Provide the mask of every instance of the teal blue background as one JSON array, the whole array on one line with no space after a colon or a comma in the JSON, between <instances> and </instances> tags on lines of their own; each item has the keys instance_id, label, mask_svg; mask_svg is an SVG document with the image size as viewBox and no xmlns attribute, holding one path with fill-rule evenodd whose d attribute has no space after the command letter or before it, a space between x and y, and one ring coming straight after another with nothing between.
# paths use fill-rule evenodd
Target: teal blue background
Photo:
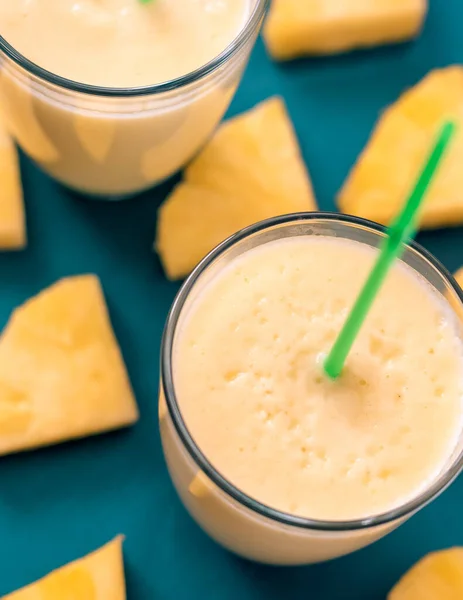
<instances>
[{"instance_id":1,"label":"teal blue background","mask_svg":"<svg viewBox=\"0 0 463 600\"><path fill-rule=\"evenodd\" d=\"M165 318L178 286L166 281L152 247L158 205L172 187L172 181L131 201L116 204L85 200L61 188L23 157L22 169L28 219L29 247L21 254L0 254L0 327L16 305L62 276L92 271L101 276L117 336L121 344L141 410L141 420L133 429L22 455L3 458L0 462L0 596L42 576L47 572L102 545L118 533L126 534L125 553L129 600L259 599L382 600L400 575L427 551L463 543L463 479L458 480L441 498L389 537L354 555L325 564L302 568L271 568L244 562L219 548L203 534L183 509L172 487L163 462L157 426L158 365L160 338ZM334 209L333 199L367 138L380 111L432 68L463 61L463 3L459 0L433 0L424 35L415 43L334 58L298 61L280 66L270 63L260 40L229 114L240 112L275 93L284 96L296 127L321 209ZM426 232L418 239L452 271L463 264L463 229Z\"/></svg>"}]
</instances>

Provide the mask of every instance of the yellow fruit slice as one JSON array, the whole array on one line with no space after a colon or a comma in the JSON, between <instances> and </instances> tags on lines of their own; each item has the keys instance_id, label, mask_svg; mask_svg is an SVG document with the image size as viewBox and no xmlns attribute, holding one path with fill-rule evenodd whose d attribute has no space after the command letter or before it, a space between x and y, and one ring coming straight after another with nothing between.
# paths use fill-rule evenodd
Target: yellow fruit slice
<instances>
[{"instance_id":1,"label":"yellow fruit slice","mask_svg":"<svg viewBox=\"0 0 463 600\"><path fill-rule=\"evenodd\" d=\"M89 275L63 279L15 310L0 339L0 454L24 450L127 426L137 420L138 412L122 357L111 326L99 280L94 276Z\"/></svg>"},{"instance_id":2,"label":"yellow fruit slice","mask_svg":"<svg viewBox=\"0 0 463 600\"><path fill-rule=\"evenodd\" d=\"M6 116L9 129L14 138L18 140L22 148L36 161L46 163L57 163L60 158L60 154L43 127L42 120L56 119L55 108L51 109L35 92L33 81L23 75L20 82L9 74L7 67L0 72L0 90L2 94L2 107Z\"/></svg>"},{"instance_id":3,"label":"yellow fruit slice","mask_svg":"<svg viewBox=\"0 0 463 600\"><path fill-rule=\"evenodd\" d=\"M190 494L199 499L207 497L214 485L211 481L202 471L198 471L198 472L190 484L188 490Z\"/></svg>"},{"instance_id":4,"label":"yellow fruit slice","mask_svg":"<svg viewBox=\"0 0 463 600\"><path fill-rule=\"evenodd\" d=\"M164 394L161 387L160 389L158 407L158 413L159 421L162 422L165 418L167 416L168 410Z\"/></svg>"},{"instance_id":5,"label":"yellow fruit slice","mask_svg":"<svg viewBox=\"0 0 463 600\"><path fill-rule=\"evenodd\" d=\"M120 536L113 541L90 555L71 563L53 572L44 578L20 590L4 596L2 600L125 600L126 596L122 549L123 538Z\"/></svg>"},{"instance_id":6,"label":"yellow fruit slice","mask_svg":"<svg viewBox=\"0 0 463 600\"><path fill-rule=\"evenodd\" d=\"M0 191L0 249L18 249L23 248L26 244L26 231L22 189L18 154L14 143L7 131L4 125L3 117L0 113L0 180L1 184Z\"/></svg>"},{"instance_id":7,"label":"yellow fruit slice","mask_svg":"<svg viewBox=\"0 0 463 600\"><path fill-rule=\"evenodd\" d=\"M332 54L362 47L370 47L387 43L405 41L417 35L422 27L427 9L427 0L272 0L271 10L264 28L264 38L271 55L278 60L285 60L304 55L319 54Z\"/></svg>"},{"instance_id":8,"label":"yellow fruit slice","mask_svg":"<svg viewBox=\"0 0 463 600\"><path fill-rule=\"evenodd\" d=\"M463 267L457 271L454 276L458 284L463 288Z\"/></svg>"},{"instance_id":9,"label":"yellow fruit slice","mask_svg":"<svg viewBox=\"0 0 463 600\"><path fill-rule=\"evenodd\" d=\"M160 209L156 246L169 279L178 279L187 275L205 255L224 239L241 229L263 219L294 212L316 210L316 205L310 180L303 162L295 133L283 101L278 98L272 98L251 110L223 124L203 150L184 172L184 181L173 192Z\"/></svg>"},{"instance_id":10,"label":"yellow fruit slice","mask_svg":"<svg viewBox=\"0 0 463 600\"><path fill-rule=\"evenodd\" d=\"M415 565L399 582L389 595L387 600L461 600L463 596L463 548L454 548L449 550L433 553L427 556Z\"/></svg>"},{"instance_id":11,"label":"yellow fruit slice","mask_svg":"<svg viewBox=\"0 0 463 600\"><path fill-rule=\"evenodd\" d=\"M73 118L74 126L76 134L86 154L95 162L99 164L103 164L107 158L114 140L116 131L116 120L109 118L95 117L89 114L83 113L76 113Z\"/></svg>"},{"instance_id":12,"label":"yellow fruit slice","mask_svg":"<svg viewBox=\"0 0 463 600\"><path fill-rule=\"evenodd\" d=\"M454 118L460 127L429 190L421 216L421 226L427 228L459 224L463 222L463 198L461 191L463 184L463 171L461 167L463 159L463 67L451 67L432 72L421 82L405 94L384 113L364 151L352 171L339 195L339 207L344 212L364 217L387 225L398 212L416 179L444 120Z\"/></svg>"}]
</instances>

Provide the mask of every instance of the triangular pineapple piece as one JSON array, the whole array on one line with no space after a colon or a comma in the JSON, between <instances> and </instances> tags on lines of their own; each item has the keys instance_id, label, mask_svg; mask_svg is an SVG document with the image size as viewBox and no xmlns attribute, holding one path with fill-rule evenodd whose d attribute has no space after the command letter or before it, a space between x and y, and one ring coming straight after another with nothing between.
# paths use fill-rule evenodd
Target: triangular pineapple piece
<instances>
[{"instance_id":1,"label":"triangular pineapple piece","mask_svg":"<svg viewBox=\"0 0 463 600\"><path fill-rule=\"evenodd\" d=\"M138 412L122 357L113 332L99 281L95 276L89 275L63 279L15 310L0 339L0 454L24 450L127 426L137 420Z\"/></svg>"},{"instance_id":2,"label":"triangular pineapple piece","mask_svg":"<svg viewBox=\"0 0 463 600\"><path fill-rule=\"evenodd\" d=\"M189 485L188 489L189 493L198 498L205 498L210 494L210 490L213 489L214 484L207 476L206 474L199 470L196 475Z\"/></svg>"},{"instance_id":3,"label":"triangular pineapple piece","mask_svg":"<svg viewBox=\"0 0 463 600\"><path fill-rule=\"evenodd\" d=\"M22 189L18 153L15 145L12 139L8 133L4 124L3 116L0 111L0 249L18 249L23 248L26 244L26 231Z\"/></svg>"},{"instance_id":4,"label":"triangular pineapple piece","mask_svg":"<svg viewBox=\"0 0 463 600\"><path fill-rule=\"evenodd\" d=\"M374 46L388 43L405 41L417 35L422 27L427 9L427 0L272 0L271 9L264 28L264 38L271 55L278 60L285 60L305 55L338 53L357 48Z\"/></svg>"},{"instance_id":5,"label":"triangular pineapple piece","mask_svg":"<svg viewBox=\"0 0 463 600\"><path fill-rule=\"evenodd\" d=\"M463 267L456 272L454 276L458 284L463 288Z\"/></svg>"},{"instance_id":6,"label":"triangular pineapple piece","mask_svg":"<svg viewBox=\"0 0 463 600\"><path fill-rule=\"evenodd\" d=\"M388 600L461 600L463 596L463 548L454 548L452 549L430 554L420 561L402 578L388 596Z\"/></svg>"},{"instance_id":7,"label":"triangular pineapple piece","mask_svg":"<svg viewBox=\"0 0 463 600\"><path fill-rule=\"evenodd\" d=\"M120 536L113 541L90 555L71 563L51 573L44 578L22 589L5 596L1 600L126 600L126 594L122 550L123 537Z\"/></svg>"},{"instance_id":8,"label":"triangular pineapple piece","mask_svg":"<svg viewBox=\"0 0 463 600\"><path fill-rule=\"evenodd\" d=\"M463 223L463 168L463 67L449 67L429 74L423 81L406 93L383 114L371 138L340 193L338 200L340 209L344 212L387 224L395 217L410 191L444 121L449 118L455 119L460 126L429 190L421 216L421 227L429 228Z\"/></svg>"},{"instance_id":9,"label":"triangular pineapple piece","mask_svg":"<svg viewBox=\"0 0 463 600\"><path fill-rule=\"evenodd\" d=\"M224 123L203 150L184 172L184 180L173 192L160 209L156 246L170 279L179 279L188 274L205 255L224 239L241 229L263 219L294 212L316 210L316 205L310 180L302 158L294 130L283 101L278 98L272 98L249 111Z\"/></svg>"},{"instance_id":10,"label":"triangular pineapple piece","mask_svg":"<svg viewBox=\"0 0 463 600\"><path fill-rule=\"evenodd\" d=\"M60 153L49 137L38 115L38 109L43 102L36 94L35 90L36 84L32 78L22 73L19 85L16 77L12 77L10 69L1 69L0 74L0 91L2 95L2 107L10 132L24 150L35 160L40 163L55 164L60 160Z\"/></svg>"},{"instance_id":11,"label":"triangular pineapple piece","mask_svg":"<svg viewBox=\"0 0 463 600\"><path fill-rule=\"evenodd\" d=\"M116 130L116 121L111 119L102 119L98 117L90 117L89 115L76 112L73 118L75 132L80 143L83 149L90 159L98 164L104 164L108 156L115 138Z\"/></svg>"}]
</instances>

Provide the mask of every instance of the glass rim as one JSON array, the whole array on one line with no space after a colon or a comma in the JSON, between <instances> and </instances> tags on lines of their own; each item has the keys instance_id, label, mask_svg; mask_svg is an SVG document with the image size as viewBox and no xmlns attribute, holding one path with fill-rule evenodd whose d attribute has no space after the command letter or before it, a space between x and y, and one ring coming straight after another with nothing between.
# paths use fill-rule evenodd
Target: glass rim
<instances>
[{"instance_id":1,"label":"glass rim","mask_svg":"<svg viewBox=\"0 0 463 600\"><path fill-rule=\"evenodd\" d=\"M253 235L274 227L305 221L323 220L340 222L352 226L360 226L372 232L384 235L387 231L386 227L362 218L331 212L316 211L312 212L290 214L265 220L250 226L233 235L220 244L202 260L183 284L176 297L169 313L163 335L161 346L161 384L170 417L183 445L194 462L219 489L233 499L253 512L278 523L297 528L328 532L354 531L389 524L411 515L425 506L434 499L454 481L463 468L463 449L450 466L425 490L415 498L389 511L361 519L337 521L322 520L296 516L273 508L253 498L240 490L229 481L215 468L196 443L182 416L177 399L173 379L173 343L178 322L186 301L200 277L217 259L230 249ZM463 306L463 292L451 273L434 256L418 243L412 241L405 246L413 250L430 263L444 280L453 290Z\"/></svg>"},{"instance_id":2,"label":"glass rim","mask_svg":"<svg viewBox=\"0 0 463 600\"><path fill-rule=\"evenodd\" d=\"M265 15L270 4L270 0L256 0L256 3L247 21L238 34L222 52L206 64L188 73L173 79L152 85L133 87L113 87L97 86L78 82L61 76L41 67L23 55L0 34L0 49L9 59L32 75L51 84L69 91L95 96L122 98L133 98L173 91L186 87L200 80L221 67L243 47L252 35Z\"/></svg>"}]
</instances>

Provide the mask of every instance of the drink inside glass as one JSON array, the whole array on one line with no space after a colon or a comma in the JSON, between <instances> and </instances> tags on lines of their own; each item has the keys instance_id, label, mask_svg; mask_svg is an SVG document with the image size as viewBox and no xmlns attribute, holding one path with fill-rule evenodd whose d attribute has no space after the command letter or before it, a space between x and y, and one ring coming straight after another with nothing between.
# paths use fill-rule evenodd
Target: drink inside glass
<instances>
[{"instance_id":1,"label":"drink inside glass","mask_svg":"<svg viewBox=\"0 0 463 600\"><path fill-rule=\"evenodd\" d=\"M160 418L162 441L169 471L181 499L193 517L215 540L243 557L272 564L293 565L327 560L366 546L394 529L442 492L463 468L462 407L463 388L462 293L452 278L432 256L416 244L407 245L402 259L394 266L367 319L338 380L328 380L323 371L323 363L372 266L385 233L381 227L359 219L321 213L284 216L252 226L223 243L202 262L180 290L167 322L162 348Z\"/></svg>"},{"instance_id":2,"label":"drink inside glass","mask_svg":"<svg viewBox=\"0 0 463 600\"><path fill-rule=\"evenodd\" d=\"M9 128L21 147L47 172L65 185L90 195L116 197L131 195L162 181L184 166L207 140L223 116L233 97L259 31L269 0L155 0L148 2L137 0L67 0L20 1L0 0L0 22L2 26L0 41L0 89L3 111Z\"/></svg>"}]
</instances>

